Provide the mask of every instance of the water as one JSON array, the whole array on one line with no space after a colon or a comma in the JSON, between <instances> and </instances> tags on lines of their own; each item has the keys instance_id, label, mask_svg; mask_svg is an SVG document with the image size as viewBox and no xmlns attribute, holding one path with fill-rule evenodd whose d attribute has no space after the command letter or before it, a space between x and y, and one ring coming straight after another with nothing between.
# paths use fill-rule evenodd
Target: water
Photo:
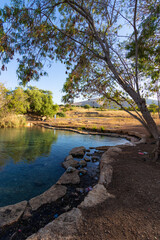
<instances>
[{"instance_id":1,"label":"water","mask_svg":"<svg viewBox=\"0 0 160 240\"><path fill-rule=\"evenodd\" d=\"M119 144L123 144L128 141L126 139L110 137L90 135L83 135L67 131L57 130L53 130L42 128L25 128L21 129L0 129L0 206L3 206L16 203L24 200L28 200L42 193L50 187L57 181L64 171L64 170L61 166L61 162L63 162L65 157L69 154L69 152L73 147L84 146L87 148L108 145L113 146Z\"/></svg>"}]
</instances>

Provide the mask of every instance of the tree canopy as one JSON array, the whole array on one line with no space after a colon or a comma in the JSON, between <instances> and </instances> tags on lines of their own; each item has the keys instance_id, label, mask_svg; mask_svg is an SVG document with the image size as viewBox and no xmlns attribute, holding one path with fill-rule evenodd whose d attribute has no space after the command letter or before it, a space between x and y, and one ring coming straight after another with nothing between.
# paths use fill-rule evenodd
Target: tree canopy
<instances>
[{"instance_id":1,"label":"tree canopy","mask_svg":"<svg viewBox=\"0 0 160 240\"><path fill-rule=\"evenodd\" d=\"M7 63L18 52L20 55L17 60L19 63L19 67L17 71L18 77L24 85L32 79L38 80L40 76L45 75L43 71L44 63L56 59L66 64L68 76L64 89L67 93L63 100L67 101L83 92L84 95L94 93L122 105L122 101L126 101L130 103L132 107L138 107L142 113L129 113L140 121L147 130L156 140L159 146L159 136L157 127L146 106L144 86L144 79L139 72L140 53L139 40L142 32L138 31L143 24L147 19L152 18L152 9L157 9L156 21L159 22L159 2L156 0L128 0L63 0L30 0L21 2L20 0L13 0L13 7L6 7L1 10L1 48L2 70L4 70ZM125 45L131 38L135 43L135 57L132 59L127 59ZM154 42L149 41L150 50L153 46ZM122 31L125 27L127 31Z\"/></svg>"},{"instance_id":2,"label":"tree canopy","mask_svg":"<svg viewBox=\"0 0 160 240\"><path fill-rule=\"evenodd\" d=\"M48 116L53 117L53 116L58 110L58 105L53 104L52 96L52 92L39 89L35 87L30 86L25 90L19 87L12 91L10 91L3 86L3 84L0 84L0 112L3 116L6 113L13 112L18 114L31 113L41 116Z\"/></svg>"}]
</instances>

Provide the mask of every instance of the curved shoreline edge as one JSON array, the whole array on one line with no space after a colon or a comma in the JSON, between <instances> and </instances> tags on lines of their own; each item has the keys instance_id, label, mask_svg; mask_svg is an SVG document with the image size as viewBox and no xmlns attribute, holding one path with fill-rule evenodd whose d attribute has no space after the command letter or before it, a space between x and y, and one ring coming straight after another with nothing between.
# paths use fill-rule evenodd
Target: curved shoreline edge
<instances>
[{"instance_id":1,"label":"curved shoreline edge","mask_svg":"<svg viewBox=\"0 0 160 240\"><path fill-rule=\"evenodd\" d=\"M43 228L36 233L27 238L27 240L31 240L46 239L49 237L54 240L61 239L74 239L79 227L83 219L83 215L81 209L85 208L92 207L101 203L110 198L115 198L107 190L108 185L112 181L113 169L111 165L115 158L122 150L126 146L134 146L138 144L146 142L146 136L137 132L129 131L130 132L119 130L109 131L104 133L87 131L79 131L78 129L66 128L60 128L39 124L38 126L44 127L57 130L64 130L76 132L82 134L87 134L109 136L125 138L131 142L123 145L118 145L113 147L109 147L107 151L104 152L100 160L100 176L98 182L88 194L77 208L73 208L73 209L61 215L56 219L48 224ZM0 227L3 228L18 222L21 217L30 217L32 211L36 211L40 207L48 203L56 201L66 195L67 188L63 185L58 183L59 179L56 184L40 195L33 198L28 201L23 201L16 204L3 207L0 208Z\"/></svg>"}]
</instances>

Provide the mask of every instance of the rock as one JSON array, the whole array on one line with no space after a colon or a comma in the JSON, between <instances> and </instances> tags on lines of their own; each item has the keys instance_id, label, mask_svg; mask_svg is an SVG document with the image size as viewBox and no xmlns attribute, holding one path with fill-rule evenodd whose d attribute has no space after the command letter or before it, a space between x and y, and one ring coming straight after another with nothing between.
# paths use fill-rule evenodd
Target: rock
<instances>
[{"instance_id":1,"label":"rock","mask_svg":"<svg viewBox=\"0 0 160 240\"><path fill-rule=\"evenodd\" d=\"M71 159L67 161L64 161L62 164L62 165L66 170L68 167L72 167L77 168L79 167L79 162L77 160Z\"/></svg>"},{"instance_id":2,"label":"rock","mask_svg":"<svg viewBox=\"0 0 160 240\"><path fill-rule=\"evenodd\" d=\"M83 159L87 162L90 162L90 159L86 157Z\"/></svg>"},{"instance_id":3,"label":"rock","mask_svg":"<svg viewBox=\"0 0 160 240\"><path fill-rule=\"evenodd\" d=\"M72 155L68 155L65 159L65 161L73 160L73 156Z\"/></svg>"},{"instance_id":4,"label":"rock","mask_svg":"<svg viewBox=\"0 0 160 240\"><path fill-rule=\"evenodd\" d=\"M95 162L99 161L99 157L95 156L94 156L90 159L92 159L92 162Z\"/></svg>"},{"instance_id":5,"label":"rock","mask_svg":"<svg viewBox=\"0 0 160 240\"><path fill-rule=\"evenodd\" d=\"M84 160L80 160L79 163L81 167L86 167L87 165L86 161Z\"/></svg>"},{"instance_id":6,"label":"rock","mask_svg":"<svg viewBox=\"0 0 160 240\"><path fill-rule=\"evenodd\" d=\"M105 201L106 199L113 198L114 196L107 192L106 188L102 185L100 184L98 184L94 186L92 191L89 192L87 196L86 196L84 200L78 207L81 208L95 207L97 205Z\"/></svg>"},{"instance_id":7,"label":"rock","mask_svg":"<svg viewBox=\"0 0 160 240\"><path fill-rule=\"evenodd\" d=\"M12 205L10 205L3 207L0 208L0 228L3 228L5 226L10 225L17 222L23 214L27 206L27 201L22 201L22 202Z\"/></svg>"},{"instance_id":8,"label":"rock","mask_svg":"<svg viewBox=\"0 0 160 240\"><path fill-rule=\"evenodd\" d=\"M94 154L89 153L85 154L90 157L91 156Z\"/></svg>"},{"instance_id":9,"label":"rock","mask_svg":"<svg viewBox=\"0 0 160 240\"><path fill-rule=\"evenodd\" d=\"M56 219L50 223L45 226L45 227L41 229L35 234L34 234L26 239L27 240L70 240L75 240L78 233L78 230L82 222L82 214L79 208L73 208L72 210L61 215Z\"/></svg>"},{"instance_id":10,"label":"rock","mask_svg":"<svg viewBox=\"0 0 160 240\"><path fill-rule=\"evenodd\" d=\"M122 153L122 149L117 147L110 147L107 151L107 155L110 156L115 157L113 156L117 156L121 151Z\"/></svg>"},{"instance_id":11,"label":"rock","mask_svg":"<svg viewBox=\"0 0 160 240\"><path fill-rule=\"evenodd\" d=\"M80 158L84 156L86 150L85 147L81 146L82 147L76 147L71 150L69 154L73 156L74 157Z\"/></svg>"},{"instance_id":12,"label":"rock","mask_svg":"<svg viewBox=\"0 0 160 240\"><path fill-rule=\"evenodd\" d=\"M84 175L87 174L87 170L83 169L80 169L79 171L79 175L80 174Z\"/></svg>"},{"instance_id":13,"label":"rock","mask_svg":"<svg viewBox=\"0 0 160 240\"><path fill-rule=\"evenodd\" d=\"M61 198L66 194L67 188L64 186L58 185L56 184L54 185L46 191L40 195L37 196L33 198L29 201L30 207L31 205L32 211L34 211L38 209L38 208L45 204L53 202Z\"/></svg>"},{"instance_id":14,"label":"rock","mask_svg":"<svg viewBox=\"0 0 160 240\"><path fill-rule=\"evenodd\" d=\"M57 183L58 184L79 184L80 182L80 178L78 174L80 172L77 170L73 172L68 174L68 173L65 172L60 178Z\"/></svg>"},{"instance_id":15,"label":"rock","mask_svg":"<svg viewBox=\"0 0 160 240\"><path fill-rule=\"evenodd\" d=\"M111 165L107 164L108 165L103 165L103 167L101 169L100 173L99 182L97 183L102 184L103 184L107 187L111 182L112 179L113 169Z\"/></svg>"},{"instance_id":16,"label":"rock","mask_svg":"<svg viewBox=\"0 0 160 240\"><path fill-rule=\"evenodd\" d=\"M90 149L87 149L86 152L90 152Z\"/></svg>"},{"instance_id":17,"label":"rock","mask_svg":"<svg viewBox=\"0 0 160 240\"><path fill-rule=\"evenodd\" d=\"M97 150L102 150L107 151L109 148L109 146L101 146L94 148Z\"/></svg>"},{"instance_id":18,"label":"rock","mask_svg":"<svg viewBox=\"0 0 160 240\"><path fill-rule=\"evenodd\" d=\"M66 171L67 173L71 173L77 170L75 169L77 168L72 167L68 167Z\"/></svg>"}]
</instances>

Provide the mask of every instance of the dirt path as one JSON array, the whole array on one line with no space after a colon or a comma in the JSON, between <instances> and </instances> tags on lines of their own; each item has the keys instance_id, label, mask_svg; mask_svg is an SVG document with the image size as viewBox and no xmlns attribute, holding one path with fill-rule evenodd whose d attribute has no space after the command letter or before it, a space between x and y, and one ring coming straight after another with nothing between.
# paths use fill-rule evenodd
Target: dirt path
<instances>
[{"instance_id":1,"label":"dirt path","mask_svg":"<svg viewBox=\"0 0 160 240\"><path fill-rule=\"evenodd\" d=\"M85 217L82 228L79 233L80 239L89 240L95 239L98 240L125 240L123 239L132 240L152 240L156 239L160 240L160 164L151 164L145 155L141 155L137 152L147 152L153 148L153 144L143 144L134 148L130 147L125 148L121 154L117 158L113 165L114 172L113 176L113 180L109 187L109 192L115 195L115 199L113 199L104 203L93 209L88 209L83 212Z\"/></svg>"}]
</instances>

